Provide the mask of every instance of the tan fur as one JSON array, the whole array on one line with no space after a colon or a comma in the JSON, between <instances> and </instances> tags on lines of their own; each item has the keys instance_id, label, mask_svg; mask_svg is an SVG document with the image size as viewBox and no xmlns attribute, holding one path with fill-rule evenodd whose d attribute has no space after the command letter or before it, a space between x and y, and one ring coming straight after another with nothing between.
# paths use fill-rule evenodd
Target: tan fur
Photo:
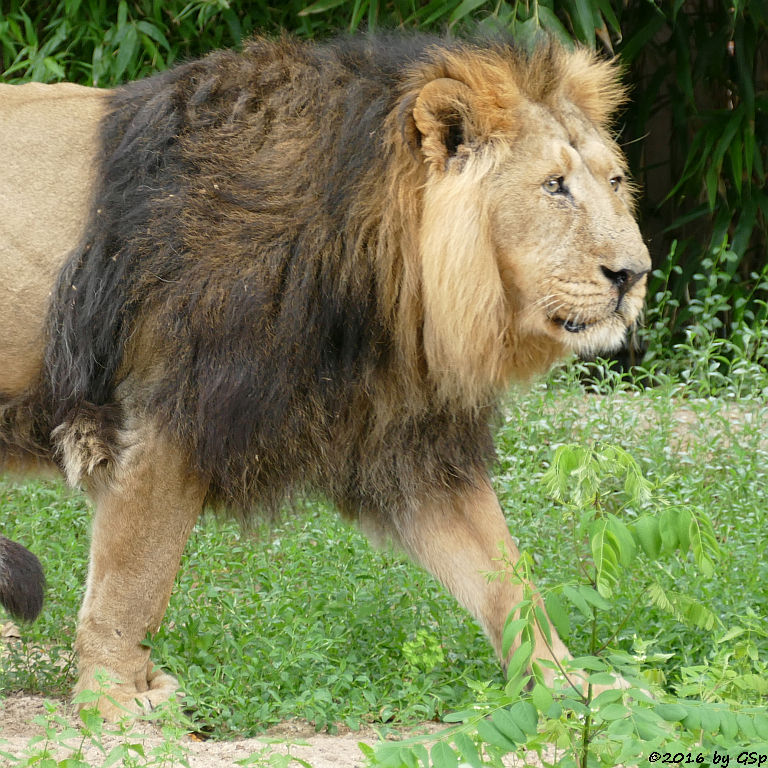
<instances>
[{"instance_id":1,"label":"tan fur","mask_svg":"<svg viewBox=\"0 0 768 768\"><path fill-rule=\"evenodd\" d=\"M488 636L497 654L502 657L502 635L507 616L523 598L523 588L515 575L509 572L509 564L515 564L519 558L519 552L509 533L505 519L497 499L487 479L483 478L474 490L457 499L426 499L417 517L407 521L399 542L411 556L437 578L478 621ZM566 648L553 629L549 644L537 629L533 657L538 660L562 660L570 657ZM546 667L544 673L551 684L554 678L553 669Z\"/></svg>"},{"instance_id":2,"label":"tan fur","mask_svg":"<svg viewBox=\"0 0 768 768\"><path fill-rule=\"evenodd\" d=\"M353 297L366 293L356 283L363 253L376 270L377 319L393 340L388 371L372 374L354 395L369 409L370 421L345 425L362 453L384 450L406 402L413 423L431 408L449 425L457 412L470 421L513 380L526 381L569 353L615 348L640 312L649 258L632 214L632 189L624 182L613 189L611 180L625 174L621 153L609 137L607 120L624 95L612 67L583 52L542 55L532 67L498 52L452 48L412 67L382 130L380 151L390 158L384 172L365 175L346 219L354 258L338 260L339 281ZM88 584L77 635L81 690L95 687L99 668L115 680L99 706L107 717L149 709L172 694L176 682L152 667L144 640L162 621L184 544L214 482L193 454L201 439L197 424L184 423L173 432L146 404L145 393L170 376L186 349L173 348L183 330L157 298L132 326L121 355L112 413L103 407L79 406L46 435L69 482L87 490L95 506ZM55 277L84 229L97 166L98 128L106 106L104 93L74 86L0 86L0 411L14 435L34 432L26 405L40 374L46 313ZM472 477L430 486L410 465L406 476L394 451L389 468L408 488L433 488L429 495L415 493L389 520L360 504L344 512L395 541L445 585L482 625L499 655L505 616L521 596L521 586L485 577L500 568L500 548L513 563L519 556L487 476L463 465L456 469ZM174 223L185 228L182 259L226 261L252 211L222 202L227 181L238 173L267 174L262 156L242 156L236 125L249 117L244 99L239 117L183 147L200 173L184 198L188 206ZM306 174L306 197L290 204L317 205L317 171L302 166L308 143L316 139L301 122L301 113L289 92L275 113L291 126L268 146L288 169ZM318 420L306 438L330 465L345 447L323 442L327 428ZM194 310L215 326L225 299L206 286ZM534 659L567 658L567 650L554 633L551 646L538 636ZM624 271L638 277L623 299L612 277ZM543 185L559 176L567 179L569 197L547 193ZM372 461L367 467L369 487L388 487ZM163 278L150 274L129 287L153 291ZM258 456L238 474L261 472ZM231 229L209 227L213 215L226 221ZM212 57L209 72L232 71ZM6 465L23 462L12 450L4 458ZM318 243L331 241L327 230L316 233ZM322 304L329 297L296 295ZM308 398L306 419L317 405ZM450 144L460 126L461 144Z\"/></svg>"},{"instance_id":3,"label":"tan fur","mask_svg":"<svg viewBox=\"0 0 768 768\"><path fill-rule=\"evenodd\" d=\"M79 659L79 678L76 690L100 690L96 677L97 669L118 684L108 687L109 695L116 703L104 698L99 701L99 709L110 719L116 719L128 712L147 711L168 698L177 687L174 679L154 668L149 658L149 648L143 644L146 636L157 631L164 615L185 543L202 508L207 485L190 472L187 457L160 435L155 425L147 423L124 432L120 440L126 447L119 460L111 466L111 482L90 488L94 506L91 552L86 593L80 613L76 647Z\"/></svg>"},{"instance_id":4,"label":"tan fur","mask_svg":"<svg viewBox=\"0 0 768 768\"><path fill-rule=\"evenodd\" d=\"M98 143L96 131L104 109L104 92L68 84L52 86L32 83L21 86L0 85L0 146L3 150L0 171L0 395L16 395L29 388L38 374L43 354L45 317L54 280L66 257L79 240L88 215Z\"/></svg>"}]
</instances>

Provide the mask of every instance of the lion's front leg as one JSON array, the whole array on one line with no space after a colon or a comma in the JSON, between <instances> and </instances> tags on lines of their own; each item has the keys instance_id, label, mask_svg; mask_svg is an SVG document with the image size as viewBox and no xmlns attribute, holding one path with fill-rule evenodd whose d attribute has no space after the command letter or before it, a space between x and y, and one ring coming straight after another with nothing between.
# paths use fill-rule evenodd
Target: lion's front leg
<instances>
[{"instance_id":1,"label":"lion's front leg","mask_svg":"<svg viewBox=\"0 0 768 768\"><path fill-rule=\"evenodd\" d=\"M99 670L109 678L106 693L98 700L98 708L107 719L115 720L129 712L148 711L172 696L177 686L173 678L153 667L144 639L157 631L164 615L185 543L202 507L206 491L205 484L192 474L185 459L173 445L153 433L140 435L134 444L120 455L110 473L88 484L95 506L87 590L79 618L76 646L79 663L79 678L75 691L100 690Z\"/></svg>"},{"instance_id":2,"label":"lion's front leg","mask_svg":"<svg viewBox=\"0 0 768 768\"><path fill-rule=\"evenodd\" d=\"M400 524L400 539L407 552L437 578L478 621L485 631L502 663L502 633L508 613L523 599L523 585L504 577L488 579L489 574L504 570L500 545L510 562L517 563L519 553L509 533L500 505L487 479L483 478L476 487L449 498L428 501ZM562 661L571 657L555 630L551 627L551 643L547 643L540 631L536 630L533 659ZM548 684L553 681L555 673L550 667L544 667L543 671Z\"/></svg>"}]
</instances>

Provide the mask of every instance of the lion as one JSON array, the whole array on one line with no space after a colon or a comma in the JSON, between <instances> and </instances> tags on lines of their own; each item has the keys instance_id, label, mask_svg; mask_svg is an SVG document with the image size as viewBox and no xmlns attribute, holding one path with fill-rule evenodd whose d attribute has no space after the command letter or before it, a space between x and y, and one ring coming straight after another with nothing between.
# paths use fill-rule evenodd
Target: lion
<instances>
[{"instance_id":1,"label":"lion","mask_svg":"<svg viewBox=\"0 0 768 768\"><path fill-rule=\"evenodd\" d=\"M611 135L611 119L625 97L616 66L582 49L569 52L549 43L528 54L505 42L461 42L417 35L307 42L253 38L240 52L220 51L111 91L66 84L0 86L0 202L0 460L14 472L54 467L87 493L94 507L88 577L76 635L78 690L97 689L100 669L113 681L97 705L107 719L151 709L174 694L177 682L152 664L145 638L161 625L186 539L204 507L230 510L246 518L279 509L293 493L319 492L374 539L398 546L442 582L483 628L501 660L504 620L523 594L521 584L487 577L503 556L514 563L519 556L489 478L494 456L491 426L508 386L529 381L569 355L617 349L641 313L650 261L633 212L633 193L624 158ZM533 660L568 659L568 650L552 629L551 641L537 634Z\"/></svg>"}]
</instances>

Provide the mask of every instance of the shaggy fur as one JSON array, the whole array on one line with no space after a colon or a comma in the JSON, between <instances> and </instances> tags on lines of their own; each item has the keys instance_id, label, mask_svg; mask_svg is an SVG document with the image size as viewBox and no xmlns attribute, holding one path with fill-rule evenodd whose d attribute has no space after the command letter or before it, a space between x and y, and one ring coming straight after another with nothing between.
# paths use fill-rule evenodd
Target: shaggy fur
<instances>
[{"instance_id":1,"label":"shaggy fur","mask_svg":"<svg viewBox=\"0 0 768 768\"><path fill-rule=\"evenodd\" d=\"M95 683L95 669L104 667L117 679L117 701L152 706L172 691L173 681L152 668L143 639L162 619L186 536L205 502L248 514L277 508L290 493L310 489L323 493L366 529L390 537L439 578L481 622L499 654L505 616L520 597L520 586L486 580L501 546L513 561L518 556L486 474L494 452L489 426L500 394L511 380L526 381L569 352L616 347L639 314L650 263L635 222L621 153L608 134L608 119L624 96L613 66L581 50L571 54L549 46L529 56L501 43L476 45L420 37L351 38L318 45L255 39L240 53L220 52L108 93L66 91L89 110L89 122L73 134L83 142L98 129L98 158L71 171L91 193L88 220L77 246L58 262L43 339L28 355L0 344L0 359L16 373L5 387L0 373L0 461L50 460L90 493L96 507L88 584L78 632L81 689ZM538 636L534 657L565 658L568 652L553 632L551 643ZM42 135L39 151L66 151L68 139ZM13 325L14 313L0 309L0 326ZM13 269L4 291L15 301Z\"/></svg>"}]
</instances>

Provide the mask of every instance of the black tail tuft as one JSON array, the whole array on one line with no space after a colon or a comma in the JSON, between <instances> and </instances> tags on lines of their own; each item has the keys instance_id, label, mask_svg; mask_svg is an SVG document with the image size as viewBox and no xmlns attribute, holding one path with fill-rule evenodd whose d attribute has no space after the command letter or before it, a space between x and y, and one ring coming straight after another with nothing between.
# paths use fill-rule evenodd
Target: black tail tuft
<instances>
[{"instance_id":1,"label":"black tail tuft","mask_svg":"<svg viewBox=\"0 0 768 768\"><path fill-rule=\"evenodd\" d=\"M15 618L27 621L35 620L42 607L45 582L43 571L38 558L22 546L0 535L0 604Z\"/></svg>"}]
</instances>

